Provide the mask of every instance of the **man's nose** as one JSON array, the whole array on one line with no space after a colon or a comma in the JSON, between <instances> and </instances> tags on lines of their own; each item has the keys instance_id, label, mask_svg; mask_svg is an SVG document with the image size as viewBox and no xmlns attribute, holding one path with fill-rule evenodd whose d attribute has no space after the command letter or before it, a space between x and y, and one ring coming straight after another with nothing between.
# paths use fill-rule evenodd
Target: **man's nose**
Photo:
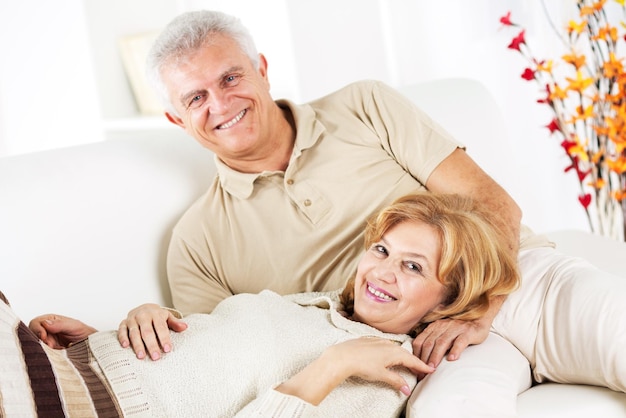
<instances>
[{"instance_id":1,"label":"man's nose","mask_svg":"<svg viewBox=\"0 0 626 418\"><path fill-rule=\"evenodd\" d=\"M221 90L211 91L209 95L209 112L212 114L224 114L228 112L230 108L230 98L229 94Z\"/></svg>"}]
</instances>

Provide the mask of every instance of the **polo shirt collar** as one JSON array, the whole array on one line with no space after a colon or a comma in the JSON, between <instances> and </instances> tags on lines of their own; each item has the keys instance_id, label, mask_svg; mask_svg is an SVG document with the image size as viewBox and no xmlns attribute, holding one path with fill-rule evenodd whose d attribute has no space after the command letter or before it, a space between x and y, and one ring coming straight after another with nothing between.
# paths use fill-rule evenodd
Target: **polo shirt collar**
<instances>
[{"instance_id":1,"label":"polo shirt collar","mask_svg":"<svg viewBox=\"0 0 626 418\"><path fill-rule=\"evenodd\" d=\"M303 151L313 146L319 139L325 128L321 122L316 119L315 111L308 104L298 105L286 99L282 99L275 102L282 108L289 108L293 115L296 127L296 137L292 154L289 164L291 166L294 160L298 158ZM259 173L244 173L231 169L216 156L214 156L215 162L220 183L223 189L228 193L240 199L247 199L252 193L254 188L254 184L257 178L270 175L276 173L275 171L266 171Z\"/></svg>"}]
</instances>

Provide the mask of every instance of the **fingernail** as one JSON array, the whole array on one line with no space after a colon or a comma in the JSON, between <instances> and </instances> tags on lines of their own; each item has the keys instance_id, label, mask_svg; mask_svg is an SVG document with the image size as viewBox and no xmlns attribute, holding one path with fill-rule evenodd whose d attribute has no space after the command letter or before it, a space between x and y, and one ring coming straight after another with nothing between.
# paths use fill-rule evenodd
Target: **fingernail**
<instances>
[{"instance_id":1,"label":"fingernail","mask_svg":"<svg viewBox=\"0 0 626 418\"><path fill-rule=\"evenodd\" d=\"M52 325L53 321L49 319L46 319L45 322L50 325L51 323Z\"/></svg>"},{"instance_id":2,"label":"fingernail","mask_svg":"<svg viewBox=\"0 0 626 418\"><path fill-rule=\"evenodd\" d=\"M170 345L166 344L163 347L163 351L167 353L170 352L171 348Z\"/></svg>"},{"instance_id":3,"label":"fingernail","mask_svg":"<svg viewBox=\"0 0 626 418\"><path fill-rule=\"evenodd\" d=\"M138 353L137 351L137 358L142 359L145 357L145 353L143 351L139 351Z\"/></svg>"},{"instance_id":4,"label":"fingernail","mask_svg":"<svg viewBox=\"0 0 626 418\"><path fill-rule=\"evenodd\" d=\"M410 396L411 392L409 386L405 385L400 388L401 392L407 396Z\"/></svg>"},{"instance_id":5,"label":"fingernail","mask_svg":"<svg viewBox=\"0 0 626 418\"><path fill-rule=\"evenodd\" d=\"M158 360L160 356L159 352L156 351L151 354L151 359L154 360Z\"/></svg>"}]
</instances>

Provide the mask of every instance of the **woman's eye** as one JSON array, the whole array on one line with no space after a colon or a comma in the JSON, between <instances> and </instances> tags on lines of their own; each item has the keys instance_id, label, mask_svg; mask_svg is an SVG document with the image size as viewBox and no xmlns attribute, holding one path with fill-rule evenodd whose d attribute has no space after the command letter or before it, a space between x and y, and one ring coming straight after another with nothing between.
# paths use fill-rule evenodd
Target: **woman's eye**
<instances>
[{"instance_id":1,"label":"woman's eye","mask_svg":"<svg viewBox=\"0 0 626 418\"><path fill-rule=\"evenodd\" d=\"M419 273L422 271L422 267L419 264L411 262L407 262L405 265L409 270L414 271Z\"/></svg>"},{"instance_id":2,"label":"woman's eye","mask_svg":"<svg viewBox=\"0 0 626 418\"><path fill-rule=\"evenodd\" d=\"M373 248L374 251L380 254L387 255L387 251L385 247L381 245L374 245Z\"/></svg>"}]
</instances>

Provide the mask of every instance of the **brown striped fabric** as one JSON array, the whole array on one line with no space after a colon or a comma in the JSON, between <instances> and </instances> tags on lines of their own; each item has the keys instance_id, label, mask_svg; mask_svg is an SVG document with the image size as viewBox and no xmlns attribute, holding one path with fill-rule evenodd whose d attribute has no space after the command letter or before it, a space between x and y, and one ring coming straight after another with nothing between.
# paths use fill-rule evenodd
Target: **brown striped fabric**
<instances>
[{"instance_id":1,"label":"brown striped fabric","mask_svg":"<svg viewBox=\"0 0 626 418\"><path fill-rule=\"evenodd\" d=\"M90 350L88 339L65 350L54 350L42 343L38 338L15 314L9 306L7 298L0 291L0 417L30 416L37 417L122 417L121 409Z\"/></svg>"}]
</instances>

